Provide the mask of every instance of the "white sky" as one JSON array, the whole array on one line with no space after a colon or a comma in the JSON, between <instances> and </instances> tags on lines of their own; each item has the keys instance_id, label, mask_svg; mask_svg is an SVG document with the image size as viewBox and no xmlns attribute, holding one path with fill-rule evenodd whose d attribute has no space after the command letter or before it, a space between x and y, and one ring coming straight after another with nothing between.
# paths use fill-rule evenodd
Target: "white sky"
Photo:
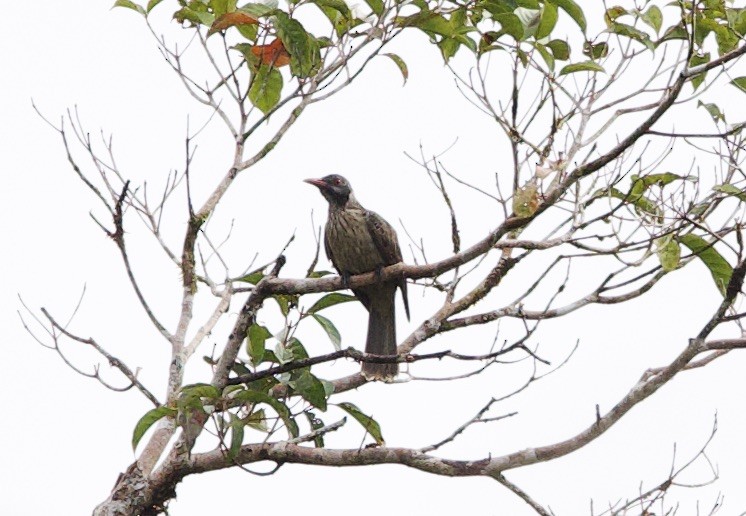
<instances>
[{"instance_id":1,"label":"white sky","mask_svg":"<svg viewBox=\"0 0 746 516\"><path fill-rule=\"evenodd\" d=\"M84 337L91 336L132 367L141 367L141 379L160 397L164 390L168 348L147 322L127 283L116 248L88 216L91 211L107 222L103 211L69 168L58 136L32 111L31 100L53 121L76 104L88 132L113 134L119 166L136 184L146 180L157 189L169 169L182 167L187 112L194 128L209 115L185 94L175 75L167 68L137 15L97 1L66 3L46 0L4 30L0 69L5 79L0 100L0 145L5 182L0 190L3 287L0 291L0 370L6 405L0 448L4 515L85 514L106 497L118 476L134 459L129 442L135 422L150 406L135 390L120 395L72 372L56 354L39 346L25 333L17 315L19 293L36 314L42 305L64 321L70 315L85 284L87 292L71 329ZM225 250L239 271L259 252L258 264L270 260L295 230L296 236L284 275L301 275L313 254L311 209L317 225L325 219L324 200L301 179L336 172L348 176L363 204L388 218L407 242L400 223L425 242L432 261L446 256L449 248L448 217L426 175L403 154L437 153L459 140L445 158L455 172L487 182L504 159L495 148L497 129L462 100L435 50L422 37L405 39L397 48L409 65L410 79L404 88L395 66L385 58L373 63L362 80L331 100L311 107L271 156L237 182L210 224L215 240L223 239L233 218L232 240ZM608 410L648 367L664 365L695 335L719 301L703 266L695 263L662 281L649 295L626 306L592 307L548 326L538 338L556 361L580 339L580 347L570 364L495 412L521 412L509 421L473 427L443 456L474 459L567 439L594 420L596 403ZM686 373L634 410L600 439L570 457L507 473L507 477L559 514L588 514L591 497L597 508L665 479L676 442L678 463L686 460L707 440L716 411L719 429L708 455L718 464L721 480L699 491L673 491L682 501L681 514L695 514L695 500L708 509L719 491L726 495L722 514L742 514L746 507L746 457L744 401L746 356L736 353L700 371ZM521 501L491 480L477 478L446 479L396 466L337 469L288 465L269 478L231 470L188 478L181 484L170 514L188 516L208 513L329 513L442 515L458 513L532 515ZM504 395L523 371L495 369L483 378L453 383L417 382L391 386L372 385L338 398L357 403L381 422L389 445L420 447L439 440L475 413L492 396ZM153 252L153 244L132 215L127 224L129 245L147 295L171 328L178 310L178 272ZM195 168L196 196L205 195L222 176L231 157L224 128L214 123L200 141ZM497 208L464 189L455 188L456 204L468 222L461 233L465 246L474 242L501 217ZM453 349L468 353L490 344L496 328L491 326L435 338L419 350ZM345 346L362 342L365 315L361 307L348 305L329 315L338 322ZM400 339L427 315L434 302L411 290L412 322L399 321ZM356 447L363 434L350 424L327 441L333 446ZM303 341L314 355L332 350L323 333L312 327ZM183 234L183 207L174 202L169 242L176 243ZM69 351L76 365L87 370L100 359L70 344ZM328 378L353 371L356 366L342 362L318 370ZM190 382L208 378L198 356L187 378ZM119 375L102 363L102 374L116 383ZM439 371L434 364L421 368L422 375ZM327 423L342 417L333 411L324 416ZM720 99L722 107L743 97Z\"/></svg>"}]
</instances>

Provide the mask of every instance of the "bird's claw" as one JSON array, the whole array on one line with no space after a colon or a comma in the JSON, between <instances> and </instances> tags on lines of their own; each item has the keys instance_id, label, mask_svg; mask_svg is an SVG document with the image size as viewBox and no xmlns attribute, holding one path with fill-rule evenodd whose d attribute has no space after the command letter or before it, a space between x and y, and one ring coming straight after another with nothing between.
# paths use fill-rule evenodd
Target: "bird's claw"
<instances>
[{"instance_id":1,"label":"bird's claw","mask_svg":"<svg viewBox=\"0 0 746 516\"><path fill-rule=\"evenodd\" d=\"M345 290L346 289L350 288L350 281L351 275L349 271L346 271L341 273L342 286Z\"/></svg>"}]
</instances>

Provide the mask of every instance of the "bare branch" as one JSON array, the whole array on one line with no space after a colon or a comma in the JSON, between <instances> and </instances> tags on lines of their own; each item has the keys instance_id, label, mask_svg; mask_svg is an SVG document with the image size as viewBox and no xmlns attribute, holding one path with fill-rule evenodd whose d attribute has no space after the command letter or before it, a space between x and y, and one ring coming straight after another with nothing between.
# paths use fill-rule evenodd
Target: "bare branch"
<instances>
[{"instance_id":1,"label":"bare branch","mask_svg":"<svg viewBox=\"0 0 746 516\"><path fill-rule=\"evenodd\" d=\"M44 307L41 311L53 327L67 337L77 342L90 346L107 359L109 365L119 370L131 383L130 387L122 388L113 388L107 385L114 390L126 390L133 386L135 387L153 403L156 407L161 405L157 398L137 379L137 373L133 371L123 362L109 353L92 338L85 339L74 335L56 321ZM103 383L97 371L92 375L85 375L97 378Z\"/></svg>"}]
</instances>

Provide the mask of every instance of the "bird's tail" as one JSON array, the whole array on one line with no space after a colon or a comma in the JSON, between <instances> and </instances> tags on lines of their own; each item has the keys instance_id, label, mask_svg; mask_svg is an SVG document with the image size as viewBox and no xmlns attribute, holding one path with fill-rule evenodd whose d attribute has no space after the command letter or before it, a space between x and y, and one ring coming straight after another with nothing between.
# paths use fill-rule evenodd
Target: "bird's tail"
<instances>
[{"instance_id":1,"label":"bird's tail","mask_svg":"<svg viewBox=\"0 0 746 516\"><path fill-rule=\"evenodd\" d=\"M395 315L395 297L396 287L390 289L381 289L370 299L368 331L365 352L380 355L397 355L397 349ZM390 380L398 374L398 363L378 363L364 362L362 366L362 375L369 380Z\"/></svg>"}]
</instances>

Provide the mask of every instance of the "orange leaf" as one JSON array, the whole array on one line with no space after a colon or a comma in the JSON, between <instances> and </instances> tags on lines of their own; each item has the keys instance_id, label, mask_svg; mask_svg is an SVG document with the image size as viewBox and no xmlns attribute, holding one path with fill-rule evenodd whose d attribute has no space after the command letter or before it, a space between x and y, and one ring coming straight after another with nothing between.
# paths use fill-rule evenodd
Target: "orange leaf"
<instances>
[{"instance_id":1,"label":"orange leaf","mask_svg":"<svg viewBox=\"0 0 746 516\"><path fill-rule=\"evenodd\" d=\"M267 64L279 67L288 65L290 61L290 56L279 38L277 38L267 45L257 45L251 48L252 53L259 58L261 64Z\"/></svg>"},{"instance_id":2,"label":"orange leaf","mask_svg":"<svg viewBox=\"0 0 746 516\"><path fill-rule=\"evenodd\" d=\"M235 11L230 13L226 13L218 17L213 23L208 31L208 36L216 32L224 30L230 27L239 25L258 24L258 20L255 18L241 11Z\"/></svg>"}]
</instances>

